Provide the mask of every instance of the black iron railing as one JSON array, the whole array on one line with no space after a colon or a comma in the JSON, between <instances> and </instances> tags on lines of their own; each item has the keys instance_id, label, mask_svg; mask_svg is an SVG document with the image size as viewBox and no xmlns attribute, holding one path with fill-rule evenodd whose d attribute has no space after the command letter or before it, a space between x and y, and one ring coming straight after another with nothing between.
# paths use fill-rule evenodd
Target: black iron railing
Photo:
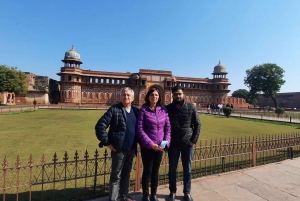
<instances>
[{"instance_id":1,"label":"black iron railing","mask_svg":"<svg viewBox=\"0 0 300 201\"><path fill-rule=\"evenodd\" d=\"M5 156L0 171L0 192L3 201L17 200L21 201L26 200L32 201L53 200L57 201L62 200L85 200L108 195L108 189L109 177L111 170L111 160L110 155L106 149L102 149L100 154L97 149L91 158L87 150L81 158L76 150L74 157L70 157L66 151L61 162L55 152L51 162L48 163L44 154L37 163L31 155L28 162L21 165L21 159L18 157L14 166L8 166L8 162ZM270 135L266 137L249 138L236 138L220 140L200 141L194 148L194 157L192 162L193 178L226 172L275 162L300 156L300 133L291 133L293 134ZM140 152L134 160L133 169L131 173L130 191L139 191L141 186L141 181L142 165ZM168 156L165 152L160 169L160 185L168 184ZM181 160L178 165L178 181L182 181L183 173Z\"/></svg>"}]
</instances>

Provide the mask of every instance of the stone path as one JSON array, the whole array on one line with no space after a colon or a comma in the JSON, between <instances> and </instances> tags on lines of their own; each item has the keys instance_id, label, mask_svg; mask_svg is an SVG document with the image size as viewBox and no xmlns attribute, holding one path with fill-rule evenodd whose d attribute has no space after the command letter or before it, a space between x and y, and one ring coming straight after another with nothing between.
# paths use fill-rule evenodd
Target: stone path
<instances>
[{"instance_id":1,"label":"stone path","mask_svg":"<svg viewBox=\"0 0 300 201\"><path fill-rule=\"evenodd\" d=\"M231 172L199 178L192 180L192 190L191 194L194 200L195 201L274 201L300 201L300 158L296 158L292 160L287 160L279 162ZM157 195L160 201L166 201L169 193L168 186L160 186ZM178 184L176 200L184 200L182 191L183 187L182 184ZM132 194L132 197L139 201L143 200L141 192ZM97 199L92 201L101 201L108 200L107 196L106 198Z\"/></svg>"}]
</instances>

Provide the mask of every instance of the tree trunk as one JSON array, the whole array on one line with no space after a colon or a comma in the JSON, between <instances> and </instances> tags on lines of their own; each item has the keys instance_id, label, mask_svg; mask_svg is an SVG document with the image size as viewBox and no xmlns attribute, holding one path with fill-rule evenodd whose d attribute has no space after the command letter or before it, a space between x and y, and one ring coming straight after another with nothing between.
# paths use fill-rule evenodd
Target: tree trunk
<instances>
[{"instance_id":1,"label":"tree trunk","mask_svg":"<svg viewBox=\"0 0 300 201\"><path fill-rule=\"evenodd\" d=\"M276 98L273 96L271 96L272 101L273 100L275 107L276 108L278 108L278 104Z\"/></svg>"}]
</instances>

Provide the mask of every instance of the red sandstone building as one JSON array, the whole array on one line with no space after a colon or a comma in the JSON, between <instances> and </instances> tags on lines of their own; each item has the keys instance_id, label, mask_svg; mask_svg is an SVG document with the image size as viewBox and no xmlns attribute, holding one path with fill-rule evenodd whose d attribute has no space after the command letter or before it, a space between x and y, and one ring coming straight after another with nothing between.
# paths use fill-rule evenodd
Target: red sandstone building
<instances>
[{"instance_id":1,"label":"red sandstone building","mask_svg":"<svg viewBox=\"0 0 300 201\"><path fill-rule=\"evenodd\" d=\"M133 89L135 93L134 105L141 106L144 102L145 96L149 88L154 87L158 88L162 97L163 104L168 104L172 102L171 90L173 86L179 85L184 87L185 89L186 100L195 104L196 108L201 108L206 107L207 104L229 103L234 105L234 107L248 107L248 105L243 98L230 98L226 96L230 91L228 88L230 84L228 78L226 78L227 73L224 65L220 63L214 67L212 79L206 78L200 78L182 77L173 75L171 71L141 69L136 73L125 72L127 73L85 70L81 68L82 61L80 59L80 55L72 46L72 49L66 52L63 61L64 65L58 74L60 77L59 86L60 84L60 100L59 104L92 105L109 106L120 101L120 88L127 86Z\"/></svg>"}]
</instances>

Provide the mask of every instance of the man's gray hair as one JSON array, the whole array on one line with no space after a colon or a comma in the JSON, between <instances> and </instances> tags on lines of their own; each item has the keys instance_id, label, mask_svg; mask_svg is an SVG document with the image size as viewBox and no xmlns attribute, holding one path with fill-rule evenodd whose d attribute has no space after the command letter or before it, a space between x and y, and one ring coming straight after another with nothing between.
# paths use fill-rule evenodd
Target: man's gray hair
<instances>
[{"instance_id":1,"label":"man's gray hair","mask_svg":"<svg viewBox=\"0 0 300 201\"><path fill-rule=\"evenodd\" d=\"M122 87L120 91L121 95L124 91L131 91L132 96L134 97L134 93L133 89L132 89L129 87L123 87L123 89Z\"/></svg>"}]
</instances>

